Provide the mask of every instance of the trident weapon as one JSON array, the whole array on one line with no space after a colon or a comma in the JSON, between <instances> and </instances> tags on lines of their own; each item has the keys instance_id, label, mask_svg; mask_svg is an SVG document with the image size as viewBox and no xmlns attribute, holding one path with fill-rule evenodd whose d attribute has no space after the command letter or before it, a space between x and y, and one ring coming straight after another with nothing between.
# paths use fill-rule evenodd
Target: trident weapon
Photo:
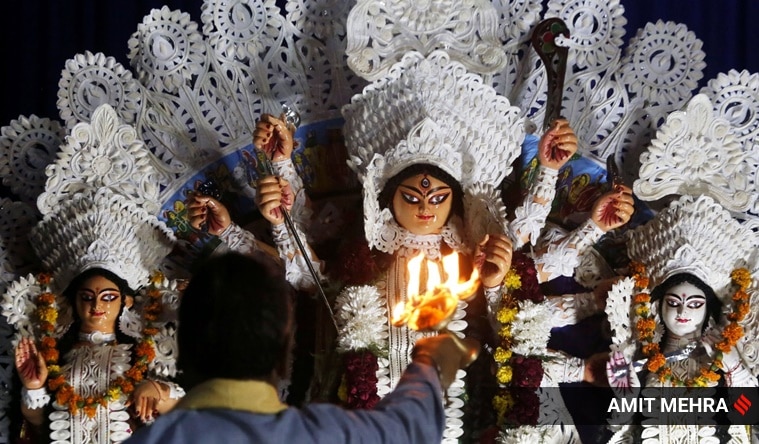
<instances>
[{"instance_id":1,"label":"trident weapon","mask_svg":"<svg viewBox=\"0 0 759 444\"><path fill-rule=\"evenodd\" d=\"M321 284L319 277L310 260L309 253L297 232L296 227L289 213L285 207L281 204L280 209L283 215L286 225L290 234L295 241L304 259L310 273L316 285L318 291L327 309L336 331L339 331L332 308ZM282 104L281 117L284 117L288 130L292 127L293 134L301 122L300 115L293 109L286 104ZM265 174L269 176L274 175L273 167L267 153L263 152L261 157L263 158L263 169ZM261 150L258 146L254 148Z\"/></svg>"}]
</instances>

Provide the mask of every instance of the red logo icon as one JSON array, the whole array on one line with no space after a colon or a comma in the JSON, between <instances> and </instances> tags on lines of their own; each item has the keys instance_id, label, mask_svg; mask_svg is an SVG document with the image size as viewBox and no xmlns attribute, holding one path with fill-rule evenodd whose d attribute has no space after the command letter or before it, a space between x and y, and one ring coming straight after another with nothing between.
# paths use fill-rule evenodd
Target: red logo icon
<instances>
[{"instance_id":1,"label":"red logo icon","mask_svg":"<svg viewBox=\"0 0 759 444\"><path fill-rule=\"evenodd\" d=\"M740 396L733 405L733 406L741 415L745 415L748 410L752 404L748 398L742 393Z\"/></svg>"}]
</instances>

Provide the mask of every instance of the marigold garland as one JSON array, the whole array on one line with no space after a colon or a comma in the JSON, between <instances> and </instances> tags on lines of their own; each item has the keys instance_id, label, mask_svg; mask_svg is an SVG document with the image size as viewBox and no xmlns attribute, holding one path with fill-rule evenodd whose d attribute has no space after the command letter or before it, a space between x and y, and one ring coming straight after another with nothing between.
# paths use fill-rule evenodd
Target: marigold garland
<instances>
[{"instance_id":1,"label":"marigold garland","mask_svg":"<svg viewBox=\"0 0 759 444\"><path fill-rule=\"evenodd\" d=\"M151 324L158 319L162 311L162 295L155 285L163 280L163 276L158 272L151 277L151 286L147 292L148 297L143 316L146 322L142 332L142 337L135 348L136 359L131 367L121 376L115 379L104 393L97 397L83 397L77 393L61 372L61 368L58 364L59 355L56 339L53 335L58 316L58 310L55 303L55 295L48 290L53 277L47 274L40 274L37 279L43 288L43 292L37 296L35 315L39 322L39 327L42 332L42 337L39 342L39 351L47 363L49 375L47 386L53 392L57 403L66 407L71 414L76 414L80 409L89 417L94 417L98 406L104 406L124 395L129 396L134 390L136 384L143 380L149 365L155 358L155 342L153 337L159 330Z\"/></svg>"},{"instance_id":2,"label":"marigold garland","mask_svg":"<svg viewBox=\"0 0 759 444\"><path fill-rule=\"evenodd\" d=\"M719 380L720 376L717 372L722 366L722 354L730 351L743 336L743 328L738 324L748 312L748 295L746 291L751 282L750 272L744 268L735 269L731 274L732 281L738 288L732 297L733 303L733 310L727 317L730 322L722 329L721 340L714 346L718 351L713 361L701 367L698 376L684 380L674 376L661 351L658 344L653 342L656 324L655 318L650 306L650 294L646 291L650 281L646 275L645 265L633 261L630 265L630 270L635 283L635 288L638 293L633 297L634 311L638 318L635 325L638 340L642 346L642 352L648 359L646 366L648 370L656 374L660 382L669 381L673 386L704 387Z\"/></svg>"},{"instance_id":3,"label":"marigold garland","mask_svg":"<svg viewBox=\"0 0 759 444\"><path fill-rule=\"evenodd\" d=\"M515 340L511 331L511 324L516 318L519 312L518 302L528 300L538 303L544 300L537 278L534 263L530 257L521 252L515 252L512 258L512 265L504 280L504 290L498 311L495 315L496 319L501 325L498 332L500 342L492 355L497 366L496 379L501 386L492 399L492 405L497 415L498 424L508 423L515 426L536 424L539 410L539 403L535 394L543 374L542 360L513 354L511 348Z\"/></svg>"}]
</instances>

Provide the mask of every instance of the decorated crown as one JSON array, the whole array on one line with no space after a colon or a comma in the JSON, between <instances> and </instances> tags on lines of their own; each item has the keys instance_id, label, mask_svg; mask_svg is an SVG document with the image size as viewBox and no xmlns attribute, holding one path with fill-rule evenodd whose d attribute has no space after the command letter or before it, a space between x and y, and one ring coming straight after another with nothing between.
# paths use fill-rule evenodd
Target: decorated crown
<instances>
[{"instance_id":1,"label":"decorated crown","mask_svg":"<svg viewBox=\"0 0 759 444\"><path fill-rule=\"evenodd\" d=\"M656 215L653 219L646 224L633 230L629 234L628 253L631 259L646 264L651 289L657 286L676 273L689 273L695 275L712 288L720 299L727 297L730 283L730 274L735 268L748 267L754 250L754 233L732 217L730 213L708 196L682 196Z\"/></svg>"},{"instance_id":2,"label":"decorated crown","mask_svg":"<svg viewBox=\"0 0 759 444\"><path fill-rule=\"evenodd\" d=\"M739 267L754 268L759 239L747 221L752 219L750 212L758 197L755 178L750 172L755 168L751 156L751 144L738 138L730 122L720 114L714 112L710 99L703 93L693 97L683 109L670 114L641 158L640 178L635 181L633 188L638 197L649 202L679 196L645 225L631 231L628 252L632 259L644 263L649 271L652 287L660 284L670 276L679 272L688 272L697 276L712 288L718 296L725 297L731 271Z\"/></svg>"},{"instance_id":3,"label":"decorated crown","mask_svg":"<svg viewBox=\"0 0 759 444\"><path fill-rule=\"evenodd\" d=\"M450 60L448 53L436 50L427 57L415 52L409 53L389 70L388 74L365 88L362 94L354 96L350 104L342 108L346 120L344 132L350 158L349 165L358 175L364 185L364 209L367 238L371 246L375 244L378 226L389 217L389 210L380 210L377 197L389 179L411 165L425 163L437 166L457 180L467 194L478 193L483 187L496 187L511 170L511 164L519 155L524 134L523 121L519 116L519 109L510 105L509 101L483 82L480 76L468 72L462 64Z\"/></svg>"},{"instance_id":4,"label":"decorated crown","mask_svg":"<svg viewBox=\"0 0 759 444\"><path fill-rule=\"evenodd\" d=\"M154 216L129 199L106 188L95 191L78 193L63 203L55 213L47 215L31 232L30 239L33 247L42 261L45 268L52 273L58 291L62 291L72 278L91 268L103 268L126 280L131 289L137 289L146 284L151 273L170 252L174 242L173 232Z\"/></svg>"},{"instance_id":5,"label":"decorated crown","mask_svg":"<svg viewBox=\"0 0 759 444\"><path fill-rule=\"evenodd\" d=\"M38 198L38 207L45 218L29 233L32 246L46 269L53 275L54 291L62 291L75 276L90 268L104 268L123 278L135 290L147 283L149 275L170 252L175 241L174 233L151 213L160 207L157 203L158 189L153 171L145 155L146 149L137 137L134 128L119 121L113 108L103 104L95 112L91 123L78 124L62 146L57 161L46 168L47 180L45 192Z\"/></svg>"}]
</instances>

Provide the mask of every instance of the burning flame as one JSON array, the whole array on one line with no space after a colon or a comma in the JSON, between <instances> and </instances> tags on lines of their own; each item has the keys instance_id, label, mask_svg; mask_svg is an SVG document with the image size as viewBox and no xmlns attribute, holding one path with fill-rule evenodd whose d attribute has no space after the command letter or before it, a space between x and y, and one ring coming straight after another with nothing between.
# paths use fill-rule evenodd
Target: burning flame
<instances>
[{"instance_id":1,"label":"burning flame","mask_svg":"<svg viewBox=\"0 0 759 444\"><path fill-rule=\"evenodd\" d=\"M448 279L443 283L436 263L429 261L425 261L424 254L420 253L408 261L408 270L407 301L398 303L394 308L391 321L394 326L401 326L405 324L413 330L439 330L445 327L451 319L460 300L468 299L474 294L479 285L479 274L476 268L468 280L460 283L459 272L459 256L456 252L442 258L443 270ZM427 278L424 286L425 291L418 295L423 265L426 265Z\"/></svg>"}]
</instances>

